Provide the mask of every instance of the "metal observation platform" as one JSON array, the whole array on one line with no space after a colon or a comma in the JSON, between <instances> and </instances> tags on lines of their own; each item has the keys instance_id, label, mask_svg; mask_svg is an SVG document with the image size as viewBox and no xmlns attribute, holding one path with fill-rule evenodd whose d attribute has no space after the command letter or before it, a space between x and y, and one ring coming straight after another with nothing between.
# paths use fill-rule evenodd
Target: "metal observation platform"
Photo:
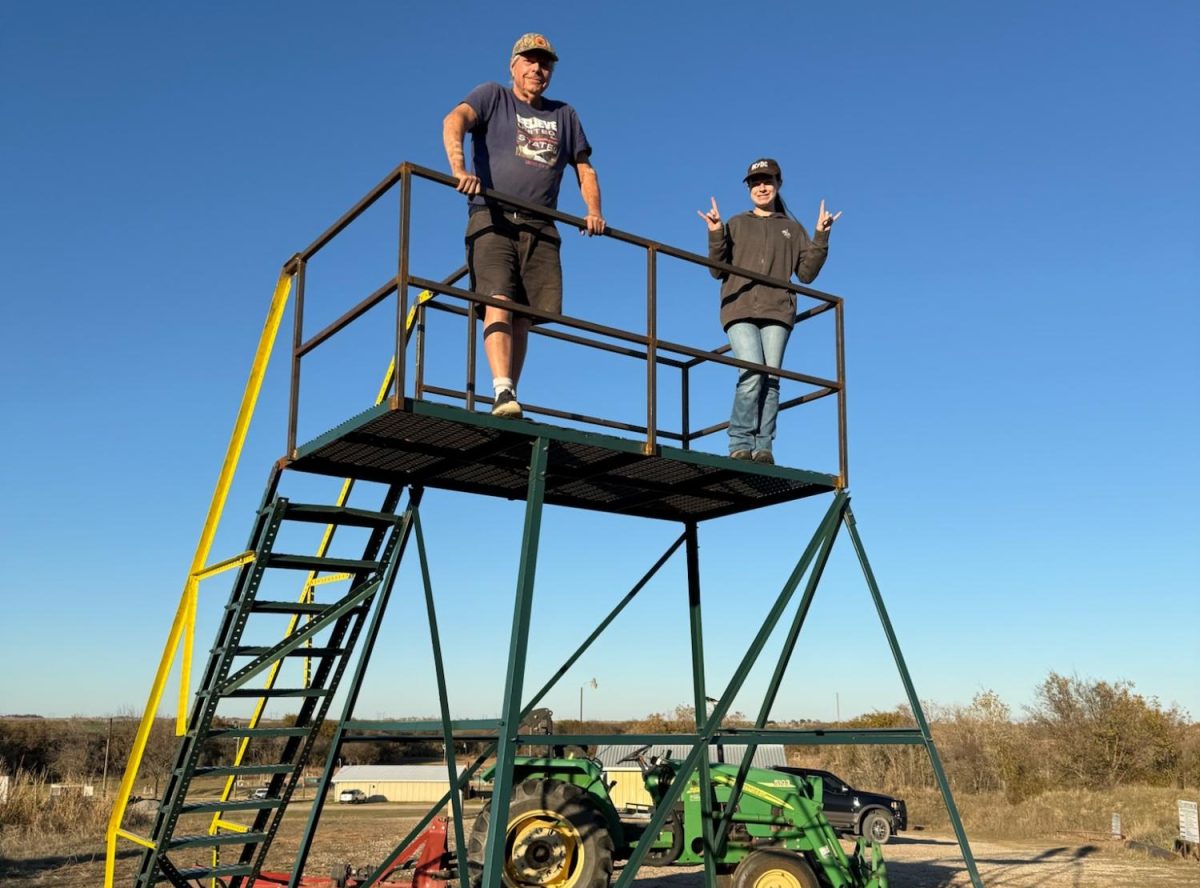
<instances>
[{"instance_id":1,"label":"metal observation platform","mask_svg":"<svg viewBox=\"0 0 1200 888\"><path fill-rule=\"evenodd\" d=\"M383 404L354 418L300 448L288 465L291 469L389 483L400 481L405 484L523 500L527 492L531 442L544 441L546 452L542 496L546 503L625 515L681 521L698 521L837 490L836 476L754 463L661 445L649 456L638 441L517 420L503 419L439 404L406 399L400 411Z\"/></svg>"},{"instance_id":2,"label":"metal observation platform","mask_svg":"<svg viewBox=\"0 0 1200 888\"><path fill-rule=\"evenodd\" d=\"M645 326L635 332L515 305L458 287L466 268L434 281L410 273L414 180L454 187L452 177L405 162L282 268L213 496L108 827L105 886L115 885L118 841L142 848L133 885L314 885L304 870L343 745L362 741L435 739L445 744L450 790L358 885L384 884L439 812L450 806L453 855L461 886L517 887L504 863L506 823L515 788L514 760L521 745L583 746L616 741L616 736L528 732L525 719L660 569L681 549L686 565L695 728L684 734L619 735L622 743L667 743L687 752L678 775L654 810L645 835L658 835L695 773L706 818L698 845L709 885L716 885L718 853L730 834L754 748L761 743L918 745L925 747L974 887L982 885L934 743L849 506L842 298L767 277L611 228L604 236L645 253L646 264ZM800 393L781 402L782 411L827 398L836 400L837 465L826 472L744 461L693 449L694 442L727 429L727 423L692 429L690 405L695 368L711 365L769 371L730 356L728 346L707 349L665 340L657 334L659 263L665 259L738 274L788 289L798 296L797 325L830 314L835 378L771 369ZM522 500L525 514L500 719L455 720L445 678L445 657L466 655L442 644L420 517L421 498L431 489ZM916 722L913 728L870 730L768 728L771 712L835 541L843 527L856 553ZM526 666L543 508L546 504L680 523L680 534L538 691L526 689ZM725 688L714 699L705 671L698 536L700 522L826 494L832 499L780 592L764 599L762 623ZM538 319L531 334L645 363L645 423L623 422L522 401L528 420L490 416L490 399L474 392L482 306L501 305ZM426 611L441 713L438 721L367 721L353 713L401 563L415 543L422 588L401 592ZM394 343L374 406L307 442L297 441L303 360L388 299L394 302ZM292 302L291 378L286 445L269 478L244 551L210 563L211 549L288 301ZM309 265L326 247L389 195L399 202L396 272L323 329L305 336L305 292ZM175 660L181 663L177 717L178 753L149 835L125 828L127 806ZM458 388L429 382L429 312L462 317L466 330L463 384ZM207 663L192 695L191 665L200 582L228 573L234 580ZM722 722L776 629L787 633L752 728L724 728ZM460 791L487 765L495 765L485 853L470 862ZM271 873L264 866L286 810L310 804L306 828L289 872ZM731 802L716 805L708 751L725 743L747 747ZM280 494L281 481L292 472L345 479L334 502L300 504ZM661 421L659 375L666 370L679 373L678 427L666 428ZM487 191L484 197L582 230L584 220ZM283 551L295 525L325 528L314 553ZM636 845L615 882L628 887L650 850L649 842ZM460 771L452 752L458 740L484 741L484 751ZM383 485L380 503L350 503L356 481ZM313 754L318 731L332 723L333 737L322 761ZM313 801L295 799L306 773L319 773ZM298 578L295 597L278 598L277 588L288 576ZM354 539L354 557L331 554L335 540ZM247 798L237 788L249 777L264 787ZM252 706L250 718L229 717L230 706Z\"/></svg>"}]
</instances>

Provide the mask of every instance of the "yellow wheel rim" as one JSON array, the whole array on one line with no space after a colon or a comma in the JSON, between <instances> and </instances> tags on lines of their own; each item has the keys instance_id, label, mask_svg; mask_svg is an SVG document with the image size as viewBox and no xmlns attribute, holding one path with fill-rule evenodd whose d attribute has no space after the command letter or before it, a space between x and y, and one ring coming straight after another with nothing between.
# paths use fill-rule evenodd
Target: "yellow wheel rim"
<instances>
[{"instance_id":1,"label":"yellow wheel rim","mask_svg":"<svg viewBox=\"0 0 1200 888\"><path fill-rule=\"evenodd\" d=\"M801 883L794 874L783 869L773 868L764 872L754 883L753 888L804 888Z\"/></svg>"},{"instance_id":2,"label":"yellow wheel rim","mask_svg":"<svg viewBox=\"0 0 1200 888\"><path fill-rule=\"evenodd\" d=\"M552 888L569 888L576 882L584 857L584 848L578 830L569 822L552 812L544 810L535 810L511 819L508 827L503 881L512 888L523 888L527 886L548 886Z\"/></svg>"}]
</instances>

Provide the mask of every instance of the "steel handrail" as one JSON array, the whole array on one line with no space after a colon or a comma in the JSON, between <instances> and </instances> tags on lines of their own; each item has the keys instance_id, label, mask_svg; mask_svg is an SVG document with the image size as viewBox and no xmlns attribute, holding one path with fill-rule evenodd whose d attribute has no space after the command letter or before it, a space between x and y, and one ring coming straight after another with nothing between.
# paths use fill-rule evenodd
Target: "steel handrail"
<instances>
[{"instance_id":1,"label":"steel handrail","mask_svg":"<svg viewBox=\"0 0 1200 888\"><path fill-rule=\"evenodd\" d=\"M410 275L409 282L411 286L468 300L477 304L498 307L545 321L553 322L599 334L623 341L649 347L652 337L588 321L490 297L420 277ZM739 368L763 371L794 381L803 382L811 385L836 389L841 385L836 381L779 368L773 368L659 338L655 341L658 349L692 357L701 361L711 361Z\"/></svg>"},{"instance_id":2,"label":"steel handrail","mask_svg":"<svg viewBox=\"0 0 1200 888\"><path fill-rule=\"evenodd\" d=\"M842 297L788 281L760 274L751 270L711 260L707 257L665 244L606 225L603 236L699 265L798 293L832 304L843 302ZM479 195L503 205L514 207L524 212L551 220L563 222L581 230L586 230L587 224L584 218L527 202L506 193L482 188ZM406 165L412 175L452 187L457 186L457 179L449 175L410 163L400 165L395 173L399 182L399 174Z\"/></svg>"},{"instance_id":3,"label":"steel handrail","mask_svg":"<svg viewBox=\"0 0 1200 888\"><path fill-rule=\"evenodd\" d=\"M416 306L420 321L416 328L413 395L418 401L427 393L464 399L467 409L475 410L475 327L480 315L479 306L497 306L511 312L635 346L645 352L534 325L531 332L646 360L646 422L644 427L538 407L534 412L624 430L644 428L646 453L654 452L658 435L656 366L670 366L681 370L680 405L684 421L681 434L663 433L688 447L692 440L729 426L727 422L690 432L690 370L704 363L716 363L799 382L816 389L781 403L781 410L833 395L837 397L838 487L848 484L843 323L844 300L839 296L721 262L609 226L602 235L647 251L645 335L476 293L452 285L467 272L465 267L439 282L409 273L413 180L417 178L453 188L458 184L454 176L404 161L291 261L298 277L291 402L287 454L295 456L300 359L390 296L397 296L394 351L395 383L389 403L399 410L408 391L405 357L412 328L403 320L410 317L408 289L414 287L467 302L465 309L435 303L433 307L467 315L467 378L463 391L425 384L425 305ZM708 351L657 337L657 258L662 254L727 275L734 275L816 300L819 304L797 312L793 321L797 324L833 309L835 315L836 379L832 379L735 359L727 343ZM396 275L309 339L302 340L303 280L307 261L388 192L399 185L400 224ZM584 218L541 206L502 192L482 188L480 193L487 203L586 230Z\"/></svg>"},{"instance_id":4,"label":"steel handrail","mask_svg":"<svg viewBox=\"0 0 1200 888\"><path fill-rule=\"evenodd\" d=\"M334 238L408 175L453 187L457 187L457 178L444 173L406 161L401 163L307 247L290 260L307 262ZM832 304L842 302L842 297L792 282L771 277L725 263L715 262L702 255L690 252L612 227L607 225L603 236L644 248L652 248L665 255L784 289ZM481 188L480 196L546 219L565 223L581 230L586 230L587 224L584 218L528 202L507 193Z\"/></svg>"}]
</instances>

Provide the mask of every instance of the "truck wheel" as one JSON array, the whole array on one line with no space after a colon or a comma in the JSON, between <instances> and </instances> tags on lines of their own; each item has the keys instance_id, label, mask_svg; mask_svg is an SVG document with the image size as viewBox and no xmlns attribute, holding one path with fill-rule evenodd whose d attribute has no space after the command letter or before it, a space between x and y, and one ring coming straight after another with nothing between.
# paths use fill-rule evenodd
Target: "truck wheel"
<instances>
[{"instance_id":1,"label":"truck wheel","mask_svg":"<svg viewBox=\"0 0 1200 888\"><path fill-rule=\"evenodd\" d=\"M604 819L582 788L555 780L528 780L515 788L510 802L503 860L502 882L509 888L529 888L534 885L549 888L607 888L613 868L613 843ZM489 802L476 818L468 843L469 885L478 887L482 882L491 807Z\"/></svg>"},{"instance_id":2,"label":"truck wheel","mask_svg":"<svg viewBox=\"0 0 1200 888\"><path fill-rule=\"evenodd\" d=\"M886 844L892 836L892 826L891 819L883 813L878 811L872 811L862 820L860 832L863 836L882 845Z\"/></svg>"},{"instance_id":3,"label":"truck wheel","mask_svg":"<svg viewBox=\"0 0 1200 888\"><path fill-rule=\"evenodd\" d=\"M817 878L803 857L794 852L778 849L761 849L751 853L744 858L734 871L731 888L821 888Z\"/></svg>"}]
</instances>

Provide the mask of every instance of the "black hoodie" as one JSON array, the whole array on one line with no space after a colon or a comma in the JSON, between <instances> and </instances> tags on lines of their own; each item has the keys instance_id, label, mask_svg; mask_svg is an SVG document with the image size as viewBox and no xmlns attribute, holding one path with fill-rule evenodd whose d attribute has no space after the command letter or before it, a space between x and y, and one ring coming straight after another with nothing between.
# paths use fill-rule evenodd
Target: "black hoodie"
<instances>
[{"instance_id":1,"label":"black hoodie","mask_svg":"<svg viewBox=\"0 0 1200 888\"><path fill-rule=\"evenodd\" d=\"M816 278L827 257L829 234L820 230L812 240L799 222L781 213L761 217L748 210L732 218L718 230L709 232L709 258L780 280L790 280L793 274L803 283L809 283ZM790 291L749 280L744 277L711 270L712 275L722 281L720 293L720 322L724 329L736 321L762 320L780 323L792 328L796 312L796 297Z\"/></svg>"}]
</instances>

